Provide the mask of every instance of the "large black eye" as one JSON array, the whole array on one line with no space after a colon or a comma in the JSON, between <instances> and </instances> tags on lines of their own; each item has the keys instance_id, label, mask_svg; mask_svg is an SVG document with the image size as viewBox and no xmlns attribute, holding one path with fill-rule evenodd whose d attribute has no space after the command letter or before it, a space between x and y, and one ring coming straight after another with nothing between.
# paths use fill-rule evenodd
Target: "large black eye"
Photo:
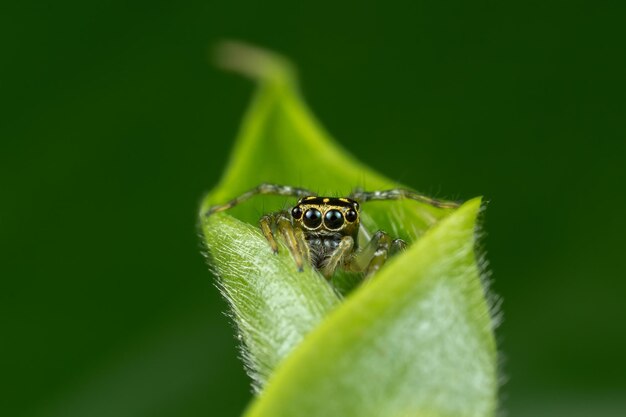
<instances>
[{"instance_id":1,"label":"large black eye","mask_svg":"<svg viewBox=\"0 0 626 417\"><path fill-rule=\"evenodd\" d=\"M316 209L312 208L309 208L304 214L304 225L312 229L317 227L321 224L322 220L322 215L320 211Z\"/></svg>"},{"instance_id":2,"label":"large black eye","mask_svg":"<svg viewBox=\"0 0 626 417\"><path fill-rule=\"evenodd\" d=\"M357 213L355 210L351 209L349 209L346 213L345 217L348 222L352 223L352 222L356 221L357 217Z\"/></svg>"},{"instance_id":3,"label":"large black eye","mask_svg":"<svg viewBox=\"0 0 626 417\"><path fill-rule=\"evenodd\" d=\"M302 209L298 206L297 206L293 208L291 213L293 218L297 220L301 218L302 216Z\"/></svg>"},{"instance_id":4,"label":"large black eye","mask_svg":"<svg viewBox=\"0 0 626 417\"><path fill-rule=\"evenodd\" d=\"M333 209L326 212L324 222L325 226L330 229L337 229L342 226L344 221L342 213L340 211Z\"/></svg>"}]
</instances>

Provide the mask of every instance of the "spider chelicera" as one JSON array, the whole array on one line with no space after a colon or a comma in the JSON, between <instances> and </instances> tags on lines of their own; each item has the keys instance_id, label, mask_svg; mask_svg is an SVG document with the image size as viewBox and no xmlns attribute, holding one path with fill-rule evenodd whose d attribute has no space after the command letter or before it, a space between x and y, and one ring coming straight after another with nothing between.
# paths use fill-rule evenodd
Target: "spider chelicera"
<instances>
[{"instance_id":1,"label":"spider chelicera","mask_svg":"<svg viewBox=\"0 0 626 417\"><path fill-rule=\"evenodd\" d=\"M385 232L381 230L376 232L365 247L358 248L358 235L360 227L360 203L378 200L388 200L411 199L441 208L458 208L458 203L434 199L402 188L368 192L357 190L347 197L340 198L319 196L306 189L274 184L264 183L246 192L226 203L209 208L205 216L227 210L257 195L275 195L299 198L298 202L291 209L263 215L258 223L273 252L278 253L278 247L275 237L277 231L282 237L300 271L307 262L329 279L338 268L354 272L363 272L366 279L378 271L390 255L405 248L407 244L401 239L393 239Z\"/></svg>"}]
</instances>

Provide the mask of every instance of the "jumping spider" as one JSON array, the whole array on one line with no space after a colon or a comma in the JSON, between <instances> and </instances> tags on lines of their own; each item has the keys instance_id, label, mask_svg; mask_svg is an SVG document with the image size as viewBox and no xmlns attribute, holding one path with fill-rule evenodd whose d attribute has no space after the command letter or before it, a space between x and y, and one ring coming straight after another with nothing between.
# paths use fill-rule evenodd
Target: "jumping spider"
<instances>
[{"instance_id":1,"label":"jumping spider","mask_svg":"<svg viewBox=\"0 0 626 417\"><path fill-rule=\"evenodd\" d=\"M360 203L378 200L388 200L411 199L441 208L458 208L458 203L433 199L405 189L396 189L368 192L357 190L347 197L338 198L318 196L307 189L264 183L222 205L212 206L204 216L227 210L257 195L275 195L299 198L297 204L289 211L281 211L263 215L259 222L261 230L274 253L278 253L278 246L274 236L277 231L281 234L299 270L307 263L311 265L329 280L337 268L355 272L363 272L366 278L372 276L385 262L389 254L405 249L406 243L401 239L393 239L385 232L379 229L364 248L358 248L358 235L360 227Z\"/></svg>"}]
</instances>

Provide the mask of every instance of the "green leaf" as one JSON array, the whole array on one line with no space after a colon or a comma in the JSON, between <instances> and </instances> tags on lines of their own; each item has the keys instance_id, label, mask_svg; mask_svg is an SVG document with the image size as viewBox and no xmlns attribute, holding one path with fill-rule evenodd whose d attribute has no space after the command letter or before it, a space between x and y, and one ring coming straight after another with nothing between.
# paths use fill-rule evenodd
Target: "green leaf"
<instances>
[{"instance_id":1,"label":"green leaf","mask_svg":"<svg viewBox=\"0 0 626 417\"><path fill-rule=\"evenodd\" d=\"M484 297L473 249L475 222L480 205L480 199L473 199L433 228L404 254L392 260L373 280L356 291L318 327L306 339L276 371L262 396L247 413L246 417L283 416L360 416L426 416L483 417L493 415L496 407L496 352L489 313Z\"/></svg>"},{"instance_id":2,"label":"green leaf","mask_svg":"<svg viewBox=\"0 0 626 417\"><path fill-rule=\"evenodd\" d=\"M218 186L203 200L200 217L209 260L231 309L243 345L244 359L258 391L270 380L262 395L249 411L250 416L297 416L301 415L348 416L488 416L494 414L496 391L496 353L489 311L473 251L475 222L480 203L476 198L457 210L442 209L414 201L372 202L363 206L361 239L380 229L410 242L408 251L391 259L370 282L350 292L358 277L338 273L331 284L309 266L299 273L284 245L275 256L255 225L263 213L287 208L294 201L283 197L257 197L224 213L206 217L202 214L211 206L225 202L265 181L307 188L322 195L342 196L359 187L370 190L395 188L400 185L366 167L337 145L317 123L299 95L290 65L280 56L239 44L228 44L221 52L221 64L259 79L259 89L245 117L228 166Z\"/></svg>"},{"instance_id":3,"label":"green leaf","mask_svg":"<svg viewBox=\"0 0 626 417\"><path fill-rule=\"evenodd\" d=\"M211 262L215 275L219 277L219 287L230 304L231 315L237 324L239 337L245 345L242 353L256 390L262 387L276 365L302 340L303 336L312 330L338 302L338 298L329 284L310 268L298 273L294 262L284 246L278 256L274 256L265 238L252 226L225 214L216 214L203 223L204 237L211 256Z\"/></svg>"}]
</instances>

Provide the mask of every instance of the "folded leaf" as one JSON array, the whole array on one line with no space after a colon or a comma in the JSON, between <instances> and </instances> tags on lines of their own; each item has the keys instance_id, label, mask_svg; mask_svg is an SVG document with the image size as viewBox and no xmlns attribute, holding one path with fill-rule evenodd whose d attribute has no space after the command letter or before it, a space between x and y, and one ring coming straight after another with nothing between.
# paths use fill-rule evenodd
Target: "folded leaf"
<instances>
[{"instance_id":1,"label":"folded leaf","mask_svg":"<svg viewBox=\"0 0 626 417\"><path fill-rule=\"evenodd\" d=\"M480 208L480 199L470 201L430 230L404 254L395 258L370 282L358 289L317 328L296 349L276 371L263 394L247 413L245 417L329 416L356 417L419 416L482 417L494 415L496 405L497 380L496 369L496 351L489 312L474 254L474 235L476 216Z\"/></svg>"},{"instance_id":2,"label":"folded leaf","mask_svg":"<svg viewBox=\"0 0 626 417\"><path fill-rule=\"evenodd\" d=\"M489 416L494 414L496 391L496 353L490 315L473 250L475 221L481 202L473 199L458 210L437 208L415 201L372 202L362 205L362 239L381 229L410 243L408 251L392 258L370 281L353 291L354 276L339 273L330 284L309 266L299 273L285 246L275 256L255 225L262 214L287 208L295 201L285 197L258 196L228 211L207 217L203 214L213 205L223 203L264 182L303 187L321 195L344 196L357 187L370 190L394 188L400 186L357 161L331 139L317 123L298 94L290 64L272 53L233 43L222 51L222 64L259 79L259 89L245 117L229 164L219 185L204 198L199 216L210 262L230 307L243 347L243 355L256 389L264 392L247 414L257 417L294 416Z\"/></svg>"}]
</instances>

